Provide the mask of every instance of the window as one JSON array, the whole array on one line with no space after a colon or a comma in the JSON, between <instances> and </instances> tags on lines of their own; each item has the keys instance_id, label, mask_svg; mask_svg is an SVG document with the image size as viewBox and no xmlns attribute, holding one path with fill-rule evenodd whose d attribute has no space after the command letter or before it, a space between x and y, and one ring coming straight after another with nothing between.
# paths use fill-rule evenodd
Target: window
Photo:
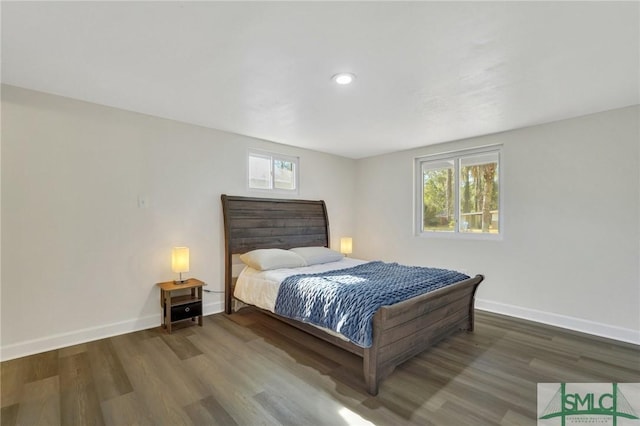
<instances>
[{"instance_id":1,"label":"window","mask_svg":"<svg viewBox=\"0 0 640 426\"><path fill-rule=\"evenodd\" d=\"M442 234L472 236L477 235L494 238L501 234L500 160L501 146L483 148L425 157L416 158L417 201L416 222L417 234L426 235Z\"/></svg>"},{"instance_id":2,"label":"window","mask_svg":"<svg viewBox=\"0 0 640 426\"><path fill-rule=\"evenodd\" d=\"M298 158L260 151L250 150L248 157L248 181L250 189L265 190L271 191L294 192L298 192Z\"/></svg>"}]
</instances>

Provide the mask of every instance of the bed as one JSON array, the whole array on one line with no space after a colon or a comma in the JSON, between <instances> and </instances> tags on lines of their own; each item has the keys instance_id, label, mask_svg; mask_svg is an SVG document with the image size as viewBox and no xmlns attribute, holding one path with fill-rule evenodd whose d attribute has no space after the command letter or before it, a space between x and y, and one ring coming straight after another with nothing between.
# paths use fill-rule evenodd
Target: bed
<instances>
[{"instance_id":1,"label":"bed","mask_svg":"<svg viewBox=\"0 0 640 426\"><path fill-rule=\"evenodd\" d=\"M461 330L472 331L474 323L474 298L477 287L483 279L483 275L476 275L424 294L390 305L380 307L373 316L372 325L371 344L368 348L357 345L339 336L309 324L284 317L265 309L260 309L265 313L363 358L364 381L368 394L377 395L380 381L391 373L400 364L429 348L439 341ZM329 224L325 203L321 200L296 200L231 196L222 194L221 198L223 210L225 237L225 313L232 314L234 310L234 288L236 280L233 273L234 257L257 249L288 249L296 247L329 247Z\"/></svg>"}]
</instances>

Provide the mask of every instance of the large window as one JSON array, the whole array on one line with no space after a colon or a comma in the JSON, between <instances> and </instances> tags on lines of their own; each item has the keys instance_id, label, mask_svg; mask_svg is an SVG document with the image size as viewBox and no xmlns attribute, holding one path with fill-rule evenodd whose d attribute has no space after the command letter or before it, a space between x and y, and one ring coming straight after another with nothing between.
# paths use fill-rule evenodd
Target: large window
<instances>
[{"instance_id":1,"label":"large window","mask_svg":"<svg viewBox=\"0 0 640 426\"><path fill-rule=\"evenodd\" d=\"M269 191L298 192L298 158L262 151L250 150L248 157L248 184L250 189L265 190Z\"/></svg>"},{"instance_id":2,"label":"large window","mask_svg":"<svg viewBox=\"0 0 640 426\"><path fill-rule=\"evenodd\" d=\"M416 226L418 234L426 235L443 234L472 236L477 235L496 237L501 234L501 217L503 213L500 207L500 168L501 146L488 147L439 155L417 158L416 163L417 197Z\"/></svg>"}]
</instances>

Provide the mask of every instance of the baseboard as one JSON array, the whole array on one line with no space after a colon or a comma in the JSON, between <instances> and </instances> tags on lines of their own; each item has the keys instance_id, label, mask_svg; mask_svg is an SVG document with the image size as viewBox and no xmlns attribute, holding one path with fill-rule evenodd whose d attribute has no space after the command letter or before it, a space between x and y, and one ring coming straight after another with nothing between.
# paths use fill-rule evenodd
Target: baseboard
<instances>
[{"instance_id":1,"label":"baseboard","mask_svg":"<svg viewBox=\"0 0 640 426\"><path fill-rule=\"evenodd\" d=\"M219 302L210 303L203 305L203 315L210 315L223 312L224 310L224 301L217 301Z\"/></svg>"},{"instance_id":2,"label":"baseboard","mask_svg":"<svg viewBox=\"0 0 640 426\"><path fill-rule=\"evenodd\" d=\"M82 329L0 347L0 360L5 361L25 356L123 334L156 327L161 324L161 315L157 314L131 320L90 328ZM515 317L607 338L629 343L640 345L640 331L607 325L587 320L541 311L476 298L475 305L477 309ZM222 312L224 308L223 301L211 303L203 305L203 315L209 315Z\"/></svg>"},{"instance_id":3,"label":"baseboard","mask_svg":"<svg viewBox=\"0 0 640 426\"><path fill-rule=\"evenodd\" d=\"M161 324L161 315L159 314L96 327L82 329L17 343L0 347L0 361L4 361L57 349L123 334L142 330L157 327ZM207 303L203 307L203 314L208 315L221 312L224 310L223 302Z\"/></svg>"},{"instance_id":4,"label":"baseboard","mask_svg":"<svg viewBox=\"0 0 640 426\"><path fill-rule=\"evenodd\" d=\"M563 328L633 344L640 345L640 330L636 330L613 326L591 321L563 315L526 308L502 303L479 299L475 299L475 308L481 310L497 313Z\"/></svg>"}]
</instances>

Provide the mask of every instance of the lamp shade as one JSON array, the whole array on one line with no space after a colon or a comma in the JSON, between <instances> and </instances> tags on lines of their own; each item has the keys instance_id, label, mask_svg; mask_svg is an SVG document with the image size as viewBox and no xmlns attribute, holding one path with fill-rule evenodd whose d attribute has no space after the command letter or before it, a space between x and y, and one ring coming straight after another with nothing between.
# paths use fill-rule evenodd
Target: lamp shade
<instances>
[{"instance_id":1,"label":"lamp shade","mask_svg":"<svg viewBox=\"0 0 640 426\"><path fill-rule=\"evenodd\" d=\"M172 250L172 271L176 273L189 272L189 247L174 247Z\"/></svg>"},{"instance_id":2,"label":"lamp shade","mask_svg":"<svg viewBox=\"0 0 640 426\"><path fill-rule=\"evenodd\" d=\"M344 254L351 254L352 252L352 238L350 237L342 237L340 241L340 252Z\"/></svg>"}]
</instances>

